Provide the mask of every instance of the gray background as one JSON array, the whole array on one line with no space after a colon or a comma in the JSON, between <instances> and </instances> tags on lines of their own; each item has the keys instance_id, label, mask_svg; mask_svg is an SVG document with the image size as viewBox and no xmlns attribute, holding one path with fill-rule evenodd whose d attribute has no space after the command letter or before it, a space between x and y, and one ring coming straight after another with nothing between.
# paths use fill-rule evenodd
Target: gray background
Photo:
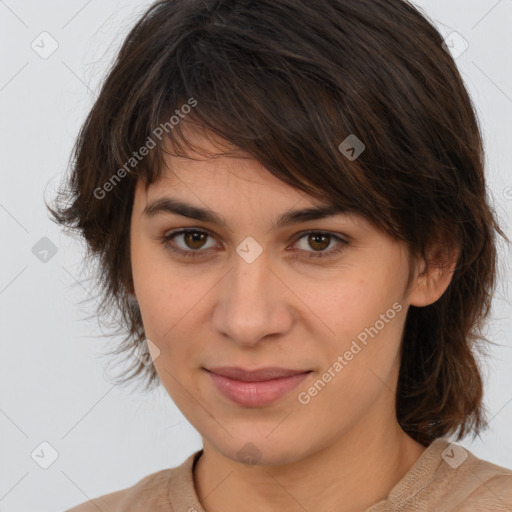
<instances>
[{"instance_id":1,"label":"gray background","mask_svg":"<svg viewBox=\"0 0 512 512\"><path fill-rule=\"evenodd\" d=\"M65 171L74 139L97 92L97 87L128 29L150 3L142 1L58 0L46 1L0 0L1 65L0 70L0 133L1 155L0 220L2 245L0 275L0 315L2 334L2 354L0 374L0 511L59 511L106 493L129 486L153 471L180 464L189 454L201 447L201 439L162 390L148 395L139 388L114 386L111 377L115 371L102 354L107 346L97 319L84 319L92 311L79 303L91 293L80 271L84 247L62 233L49 219L42 198L51 199ZM492 200L507 235L511 237L512 191L510 139L512 133L511 0L425 0L416 2L435 23L444 37L457 30L470 46L456 60L476 106L485 135L488 181ZM487 334L498 346L490 348L491 356L486 362L486 403L491 420L490 429L475 441L465 440L460 443L484 459L512 468L512 349L512 311L507 283L511 281L510 249L501 245L502 273ZM47 470L40 467L30 455L36 450L43 464L52 454L41 442L50 443L59 456ZM51 50L51 40L39 34L46 30L59 45L53 54L44 59L30 46L34 40L40 52ZM50 243L55 246L56 254L48 253L46 262L40 260L38 249Z\"/></svg>"}]
</instances>

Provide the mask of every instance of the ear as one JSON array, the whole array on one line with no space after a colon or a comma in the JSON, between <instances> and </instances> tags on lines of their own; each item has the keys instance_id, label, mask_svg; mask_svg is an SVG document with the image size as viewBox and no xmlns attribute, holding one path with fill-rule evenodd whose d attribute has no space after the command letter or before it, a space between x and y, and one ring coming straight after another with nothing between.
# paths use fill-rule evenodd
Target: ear
<instances>
[{"instance_id":1,"label":"ear","mask_svg":"<svg viewBox=\"0 0 512 512\"><path fill-rule=\"evenodd\" d=\"M410 305L418 307L423 307L434 303L441 297L448 287L452 279L458 260L460 253L459 249L454 247L450 248L445 244L436 243L427 248L425 252L425 258L416 261L416 274L413 281L409 297Z\"/></svg>"}]
</instances>

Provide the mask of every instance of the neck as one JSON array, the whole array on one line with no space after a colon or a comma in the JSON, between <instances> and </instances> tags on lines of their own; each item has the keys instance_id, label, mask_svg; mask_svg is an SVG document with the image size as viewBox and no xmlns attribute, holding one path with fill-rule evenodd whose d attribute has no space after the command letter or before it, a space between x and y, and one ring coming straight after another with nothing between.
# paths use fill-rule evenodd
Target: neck
<instances>
[{"instance_id":1,"label":"neck","mask_svg":"<svg viewBox=\"0 0 512 512\"><path fill-rule=\"evenodd\" d=\"M389 492L409 470L426 448L411 438L394 421L388 428L376 429L374 423L365 428L360 424L338 441L295 462L281 465L246 466L225 456L204 440L203 454L199 459L194 470L194 481L199 500L207 512L233 512L246 509L249 502L251 512L262 512L302 510L335 510L339 512L360 512L386 497Z\"/></svg>"}]
</instances>

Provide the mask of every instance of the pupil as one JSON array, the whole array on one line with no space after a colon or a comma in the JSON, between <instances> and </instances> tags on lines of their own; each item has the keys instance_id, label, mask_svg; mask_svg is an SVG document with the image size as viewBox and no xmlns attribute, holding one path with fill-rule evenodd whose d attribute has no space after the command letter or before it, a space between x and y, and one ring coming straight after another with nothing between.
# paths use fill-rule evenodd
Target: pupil
<instances>
[{"instance_id":1,"label":"pupil","mask_svg":"<svg viewBox=\"0 0 512 512\"><path fill-rule=\"evenodd\" d=\"M186 239L187 245L188 245L193 248L200 248L202 245L204 241L205 233L193 232L191 233L187 233L186 235ZM199 242L198 246L196 244Z\"/></svg>"},{"instance_id":2,"label":"pupil","mask_svg":"<svg viewBox=\"0 0 512 512\"><path fill-rule=\"evenodd\" d=\"M327 235L319 234L315 234L317 235L310 235L310 240L311 246L315 251L318 250L322 250L326 248L329 244L329 238L331 238ZM317 241L320 240L323 239L324 243ZM315 247L315 245L318 245L319 243L320 247ZM327 240L327 244L325 244L325 240L326 242Z\"/></svg>"}]
</instances>

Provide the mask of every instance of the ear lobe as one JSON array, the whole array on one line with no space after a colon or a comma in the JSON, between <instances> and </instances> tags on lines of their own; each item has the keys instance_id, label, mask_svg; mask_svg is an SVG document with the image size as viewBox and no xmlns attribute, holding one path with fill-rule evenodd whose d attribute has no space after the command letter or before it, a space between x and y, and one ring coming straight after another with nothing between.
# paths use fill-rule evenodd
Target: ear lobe
<instances>
[{"instance_id":1,"label":"ear lobe","mask_svg":"<svg viewBox=\"0 0 512 512\"><path fill-rule=\"evenodd\" d=\"M460 253L458 248L450 248L445 245L437 244L429 249L425 258L420 261L409 298L410 304L417 307L423 307L435 303L444 293L448 287L452 279L458 260Z\"/></svg>"}]
</instances>

